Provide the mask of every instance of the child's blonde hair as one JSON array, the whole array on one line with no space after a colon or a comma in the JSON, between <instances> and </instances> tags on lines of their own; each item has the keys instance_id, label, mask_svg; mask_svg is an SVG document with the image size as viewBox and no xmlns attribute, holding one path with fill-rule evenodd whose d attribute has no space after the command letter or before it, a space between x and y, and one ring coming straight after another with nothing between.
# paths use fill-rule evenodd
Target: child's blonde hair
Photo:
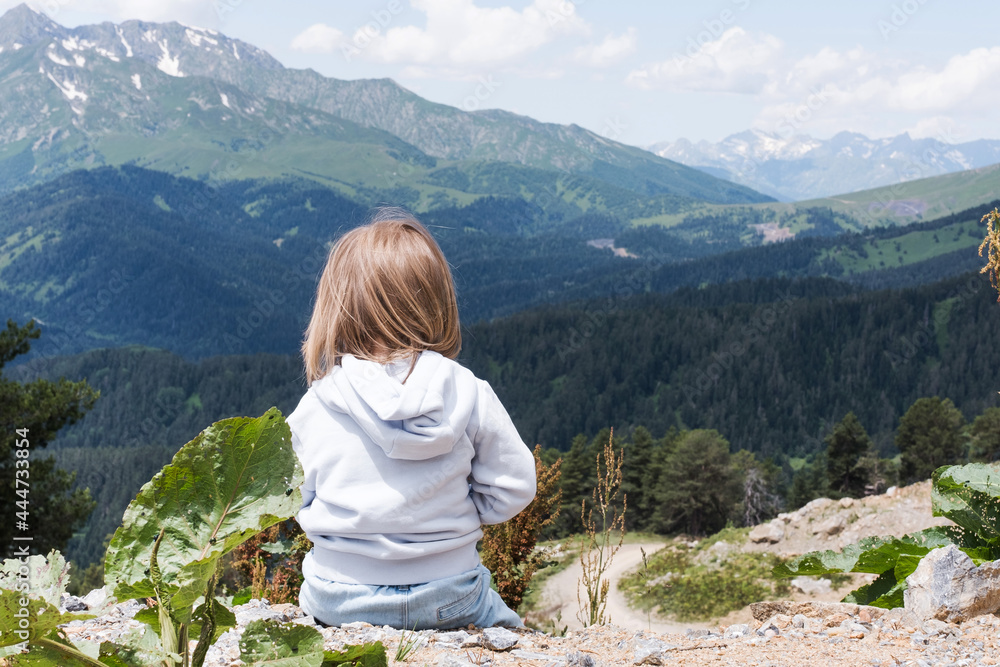
<instances>
[{"instance_id":1,"label":"child's blonde hair","mask_svg":"<svg viewBox=\"0 0 1000 667\"><path fill-rule=\"evenodd\" d=\"M323 378L347 354L381 363L431 350L450 358L456 358L462 345L455 289L449 266L439 246L424 226L408 213L398 208L384 208L377 211L370 223L345 233L331 250L317 289L316 301L302 348L308 382Z\"/></svg>"}]
</instances>

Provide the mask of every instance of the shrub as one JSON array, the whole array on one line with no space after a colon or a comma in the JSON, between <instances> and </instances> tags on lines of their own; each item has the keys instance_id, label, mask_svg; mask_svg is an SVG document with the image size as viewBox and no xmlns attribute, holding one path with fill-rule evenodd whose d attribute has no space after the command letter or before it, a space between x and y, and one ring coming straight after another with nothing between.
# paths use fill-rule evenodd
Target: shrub
<instances>
[{"instance_id":1,"label":"shrub","mask_svg":"<svg viewBox=\"0 0 1000 667\"><path fill-rule=\"evenodd\" d=\"M540 459L540 446L535 446L534 453L537 485L535 498L524 510L512 519L501 524L485 526L481 554L482 563L492 572L498 592L506 604L512 609L517 610L521 603L531 578L542 563L542 557L534 550L540 531L555 520L558 515L562 493L559 487L561 459L547 465Z\"/></svg>"},{"instance_id":2,"label":"shrub","mask_svg":"<svg viewBox=\"0 0 1000 667\"><path fill-rule=\"evenodd\" d=\"M717 539L705 540L692 550L682 543L675 543L648 558L644 571L634 573L623 579L619 585L635 605L647 609L656 609L681 621L701 621L717 618L767 597L788 595L788 584L771 573L780 560L775 554L761 553L748 553L736 550L714 554L710 546L726 541L720 538L733 536L728 529ZM744 530L734 537L738 541L742 541Z\"/></svg>"},{"instance_id":3,"label":"shrub","mask_svg":"<svg viewBox=\"0 0 1000 667\"><path fill-rule=\"evenodd\" d=\"M818 575L849 572L869 573L878 575L874 582L854 590L844 598L845 602L889 608L902 606L907 577L914 572L921 559L933 549L954 544L969 556L977 566L1000 557L1000 464L975 463L962 466L944 466L934 472L932 478L932 515L946 517L958 525L933 527L901 537L869 537L846 547L840 553L828 550L808 553L786 564L775 567L776 576Z\"/></svg>"}]
</instances>

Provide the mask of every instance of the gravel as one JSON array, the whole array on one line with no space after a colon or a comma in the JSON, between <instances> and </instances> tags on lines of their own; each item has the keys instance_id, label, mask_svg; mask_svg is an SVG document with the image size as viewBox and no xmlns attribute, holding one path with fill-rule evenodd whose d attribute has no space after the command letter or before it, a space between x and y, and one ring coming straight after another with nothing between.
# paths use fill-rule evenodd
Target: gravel
<instances>
[{"instance_id":1,"label":"gravel","mask_svg":"<svg viewBox=\"0 0 1000 667\"><path fill-rule=\"evenodd\" d=\"M904 610L885 611L854 605L814 606L811 612L786 614L779 603L774 603L775 613L767 620L678 634L625 630L612 625L568 632L563 638L524 629L513 630L468 628L445 632L423 631L416 633L421 644L406 661L413 665L536 665L540 667L596 667L600 665L800 665L927 666L950 665L996 665L1000 659L1000 616L983 615L959 625L935 621L922 622ZM257 617L311 625L313 620L293 604L271 605L265 600L254 600L234 608L240 626L225 632L209 651L206 666L227 667L244 664L239 660L239 639L245 625ZM143 605L135 600L115 605L103 616L62 626L73 640L111 641L142 625L132 618ZM384 642L391 661L404 632L391 628L353 622L340 628L316 628L323 634L326 649L340 650L348 645L374 641ZM507 647L504 652L492 651L490 646Z\"/></svg>"}]
</instances>

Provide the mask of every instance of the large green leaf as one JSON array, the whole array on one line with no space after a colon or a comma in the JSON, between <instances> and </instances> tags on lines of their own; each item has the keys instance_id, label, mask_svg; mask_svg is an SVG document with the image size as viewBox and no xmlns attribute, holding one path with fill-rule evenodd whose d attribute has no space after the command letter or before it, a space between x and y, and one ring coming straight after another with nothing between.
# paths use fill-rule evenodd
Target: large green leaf
<instances>
[{"instance_id":1,"label":"large green leaf","mask_svg":"<svg viewBox=\"0 0 1000 667\"><path fill-rule=\"evenodd\" d=\"M844 572L853 572L879 574L894 569L901 556L922 556L933 549L951 544L958 544L961 537L959 529L952 527L932 527L927 529L898 538L894 537L871 537L862 539L858 543L847 545L840 553L830 550L807 553L787 563L780 564L773 569L775 576L788 577L803 575L815 575Z\"/></svg>"},{"instance_id":2,"label":"large green leaf","mask_svg":"<svg viewBox=\"0 0 1000 667\"><path fill-rule=\"evenodd\" d=\"M0 647L16 645L24 641L29 641L44 636L61 624L80 618L74 615L60 613L58 609L44 600L33 597L27 597L14 590L0 589L0 627L5 629L0 635ZM22 605L23 600L26 604Z\"/></svg>"},{"instance_id":3,"label":"large green leaf","mask_svg":"<svg viewBox=\"0 0 1000 667\"><path fill-rule=\"evenodd\" d=\"M282 625L272 620L255 620L248 625L240 640L241 652L240 659L248 665L266 665L270 667L321 667L324 659L323 637L315 628L298 624Z\"/></svg>"},{"instance_id":4,"label":"large green leaf","mask_svg":"<svg viewBox=\"0 0 1000 667\"><path fill-rule=\"evenodd\" d=\"M153 594L149 558L162 528L165 532L157 557L165 591L185 598L170 602L174 609L193 604L214 572L218 559L258 532L295 514L301 504L302 470L292 449L290 430L278 409L272 408L260 418L235 418L216 422L180 449L172 461L144 486L125 512L123 523L113 537L107 553L106 580L115 585L118 598Z\"/></svg>"},{"instance_id":5,"label":"large green leaf","mask_svg":"<svg viewBox=\"0 0 1000 667\"><path fill-rule=\"evenodd\" d=\"M969 534L964 539L970 543L973 536L993 548L1000 544L1000 463L974 463L961 466L948 466L937 469L932 476L932 506L934 515L947 517Z\"/></svg>"},{"instance_id":6,"label":"large green leaf","mask_svg":"<svg viewBox=\"0 0 1000 667\"><path fill-rule=\"evenodd\" d=\"M0 589L20 590L23 582L31 584L27 592L33 597L40 598L56 608L60 605L62 596L69 581L68 566L63 556L53 549L48 556L32 555L24 559L5 559L0 567Z\"/></svg>"},{"instance_id":7,"label":"large green leaf","mask_svg":"<svg viewBox=\"0 0 1000 667\"><path fill-rule=\"evenodd\" d=\"M325 651L322 667L338 667L344 665L350 665L356 667L387 667L388 662L385 648L381 641L377 641L360 645L348 646L342 651Z\"/></svg>"},{"instance_id":8,"label":"large green leaf","mask_svg":"<svg viewBox=\"0 0 1000 667\"><path fill-rule=\"evenodd\" d=\"M901 607L903 603L903 592L906 588L905 579L899 580L893 570L887 570L878 577L871 584L864 585L853 591L843 598L843 602L887 608Z\"/></svg>"}]
</instances>

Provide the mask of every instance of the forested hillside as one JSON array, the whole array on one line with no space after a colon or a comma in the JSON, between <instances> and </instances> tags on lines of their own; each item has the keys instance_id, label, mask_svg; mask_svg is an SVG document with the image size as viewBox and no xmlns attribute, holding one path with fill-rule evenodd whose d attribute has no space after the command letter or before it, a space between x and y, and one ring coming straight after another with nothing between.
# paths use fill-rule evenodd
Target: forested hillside
<instances>
[{"instance_id":1,"label":"forested hillside","mask_svg":"<svg viewBox=\"0 0 1000 667\"><path fill-rule=\"evenodd\" d=\"M984 276L968 274L923 287L872 292L832 279L768 279L681 290L669 295L635 294L538 309L466 327L461 361L493 385L526 442L566 452L580 433L590 437L611 426L624 437L641 425L657 436L700 428L716 430L733 451L746 450L786 471L788 459L818 454L833 425L852 410L871 436L882 458L895 456L893 440L901 416L920 397L950 398L969 420L998 404L996 378L987 369L1000 367L1000 352L985 333L1000 325L1000 310ZM194 363L164 351L125 348L93 351L65 358L39 359L11 370L15 379L33 376L86 378L102 395L86 418L62 432L52 448L63 466L78 471L80 484L90 486L99 503L88 531L70 550L79 559L93 558L130 498L179 447L213 421L230 416L262 414L272 404L289 413L305 390L300 362L294 355L219 356Z\"/></svg>"},{"instance_id":2,"label":"forested hillside","mask_svg":"<svg viewBox=\"0 0 1000 667\"><path fill-rule=\"evenodd\" d=\"M1000 323L1000 313L985 277L968 274L939 283L906 290L867 292L830 279L748 281L703 289L686 289L669 296L641 295L539 309L470 328L463 357L470 368L493 384L527 441L562 448L579 432L594 433L603 427L641 424L657 433L672 427L717 429L737 448L763 455L801 455L816 451L825 432L849 410L856 413L884 454L891 450L892 432L900 415L918 396L950 397L969 417L998 404L996 378L989 370L1000 366L1000 352L988 336Z\"/></svg>"},{"instance_id":3,"label":"forested hillside","mask_svg":"<svg viewBox=\"0 0 1000 667\"><path fill-rule=\"evenodd\" d=\"M219 187L134 167L80 171L0 199L0 292L8 316L24 321L34 316L46 324L47 335L34 352L50 357L99 347L136 344L169 349L187 357L264 352L289 354L296 352L329 243L366 218L369 206L307 181L236 181ZM541 305L630 293L669 292L680 287L775 276L832 276L871 287L917 285L977 267L978 221L984 206L939 221L836 237L839 216L827 209L812 209L801 214L811 230L792 241L747 249L745 235L756 236L748 221L730 217L703 217L671 227L629 226L621 218L603 213L555 218L527 200L510 197L486 197L466 206L440 208L420 216L438 239L454 270L463 322L489 320ZM587 243L602 239L625 251L625 257Z\"/></svg>"}]
</instances>

